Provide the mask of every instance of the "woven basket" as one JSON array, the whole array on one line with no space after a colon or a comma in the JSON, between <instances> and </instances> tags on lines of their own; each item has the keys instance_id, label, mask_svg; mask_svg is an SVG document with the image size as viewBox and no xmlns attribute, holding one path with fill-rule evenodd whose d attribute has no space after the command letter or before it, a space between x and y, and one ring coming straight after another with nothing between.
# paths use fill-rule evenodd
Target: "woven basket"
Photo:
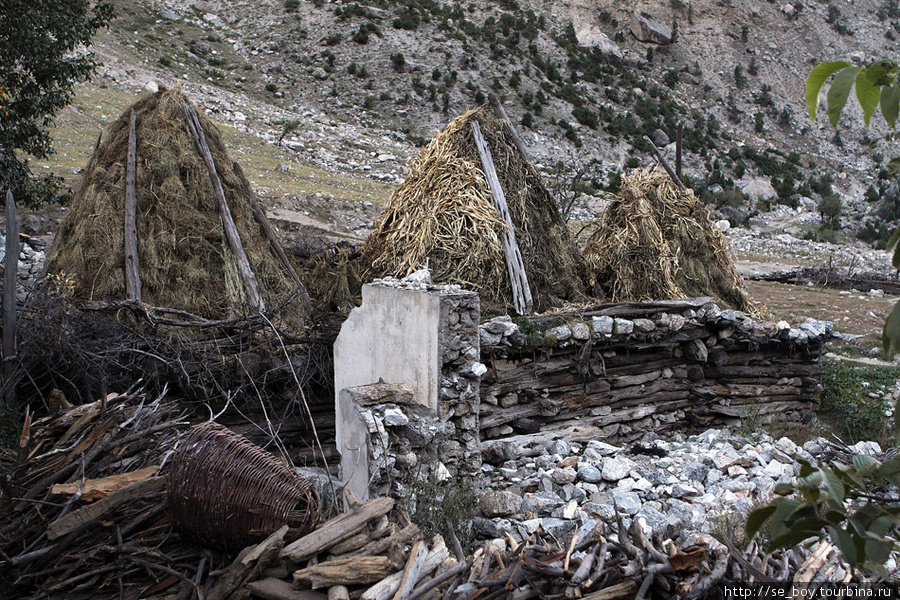
<instances>
[{"instance_id":1,"label":"woven basket","mask_svg":"<svg viewBox=\"0 0 900 600\"><path fill-rule=\"evenodd\" d=\"M207 422L191 428L175 452L167 478L167 497L169 514L175 527L202 543L228 549L238 549L260 541L287 523L294 537L298 537L313 530L318 522L320 511L319 498L311 483L270 454L243 437L214 422Z\"/></svg>"}]
</instances>

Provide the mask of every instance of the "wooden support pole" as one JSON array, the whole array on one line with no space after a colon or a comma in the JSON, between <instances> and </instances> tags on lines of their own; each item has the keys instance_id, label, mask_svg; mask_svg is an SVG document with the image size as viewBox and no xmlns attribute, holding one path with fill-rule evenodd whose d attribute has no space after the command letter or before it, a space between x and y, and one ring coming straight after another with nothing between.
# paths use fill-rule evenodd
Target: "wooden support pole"
<instances>
[{"instance_id":1,"label":"wooden support pole","mask_svg":"<svg viewBox=\"0 0 900 600\"><path fill-rule=\"evenodd\" d=\"M681 189L685 189L684 185L667 160L649 137L645 135L643 138L650 146L657 159L666 171L675 184Z\"/></svg>"},{"instance_id":2,"label":"wooden support pole","mask_svg":"<svg viewBox=\"0 0 900 600\"><path fill-rule=\"evenodd\" d=\"M142 302L142 288L139 270L139 263L137 241L136 212L136 116L133 108L130 112L130 124L127 155L125 200L124 213L124 237L126 298L130 301Z\"/></svg>"},{"instance_id":3,"label":"wooden support pole","mask_svg":"<svg viewBox=\"0 0 900 600\"><path fill-rule=\"evenodd\" d=\"M266 310L260 293L256 277L251 268L230 210L227 203L221 181L216 171L215 164L209 148L201 125L195 109L189 104L185 103L183 108L189 128L208 169L214 190L218 199L219 206L227 241L237 263L249 306L254 312L261 313Z\"/></svg>"},{"instance_id":4,"label":"wooden support pole","mask_svg":"<svg viewBox=\"0 0 900 600\"><path fill-rule=\"evenodd\" d=\"M2 337L3 385L5 392L0 398L0 410L8 406L15 407L16 402L15 383L13 379L17 355L16 346L16 316L17 274L19 251L19 236L15 202L12 191L8 189L6 197L6 221L5 272L3 292L3 333Z\"/></svg>"},{"instance_id":5,"label":"wooden support pole","mask_svg":"<svg viewBox=\"0 0 900 600\"><path fill-rule=\"evenodd\" d=\"M525 315L531 313L533 306L533 300L521 253L516 241L513 224L503 190L498 178L490 150L482 134L477 120L471 120L471 127L487 181L492 193L495 205L503 218L507 226L507 231L502 234L501 238L513 295L514 307L518 314Z\"/></svg>"},{"instance_id":6,"label":"wooden support pole","mask_svg":"<svg viewBox=\"0 0 900 600\"><path fill-rule=\"evenodd\" d=\"M531 162L530 158L526 150L522 140L513 126L498 97L492 92L488 94L488 99L491 106L497 117L504 121L507 129L513 140L516 147L522 156L526 161Z\"/></svg>"},{"instance_id":7,"label":"wooden support pole","mask_svg":"<svg viewBox=\"0 0 900 600\"><path fill-rule=\"evenodd\" d=\"M684 123L679 121L677 128L676 143L676 164L675 168L676 176L680 179L682 175L682 155L683 135Z\"/></svg>"}]
</instances>

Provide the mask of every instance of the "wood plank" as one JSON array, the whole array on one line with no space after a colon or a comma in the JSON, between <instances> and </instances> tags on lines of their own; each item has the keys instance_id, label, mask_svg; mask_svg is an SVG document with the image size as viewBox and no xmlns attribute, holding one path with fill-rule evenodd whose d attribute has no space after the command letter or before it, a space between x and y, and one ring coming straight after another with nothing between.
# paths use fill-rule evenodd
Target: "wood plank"
<instances>
[{"instance_id":1,"label":"wood plank","mask_svg":"<svg viewBox=\"0 0 900 600\"><path fill-rule=\"evenodd\" d=\"M246 584L257 579L260 575L277 557L284 544L284 537L290 527L284 525L259 544L244 549L225 571L215 581L213 586L206 595L206 600L223 600L236 599L242 596L241 591Z\"/></svg>"},{"instance_id":2,"label":"wood plank","mask_svg":"<svg viewBox=\"0 0 900 600\"><path fill-rule=\"evenodd\" d=\"M6 225L5 268L2 306L3 304L3 329L2 340L3 380L4 392L0 397L0 410L7 406L16 407L16 392L13 377L16 369L17 351L16 337L17 281L19 250L19 231L16 213L16 207L12 190L7 190L5 213Z\"/></svg>"},{"instance_id":3,"label":"wood plank","mask_svg":"<svg viewBox=\"0 0 900 600\"><path fill-rule=\"evenodd\" d=\"M155 477L129 485L114 492L93 504L91 504L69 513L53 522L47 527L47 538L52 541L61 537L80 527L98 519L118 505L137 496L161 491L165 489L165 477Z\"/></svg>"},{"instance_id":4,"label":"wood plank","mask_svg":"<svg viewBox=\"0 0 900 600\"><path fill-rule=\"evenodd\" d=\"M141 302L142 296L142 285L140 277L136 216L137 212L136 189L136 117L134 109L131 109L126 166L125 199L124 210L124 254L125 262L124 266L125 276L126 298L130 301Z\"/></svg>"},{"instance_id":5,"label":"wood plank","mask_svg":"<svg viewBox=\"0 0 900 600\"><path fill-rule=\"evenodd\" d=\"M272 577L271 577L248 583L246 588L254 598L258 598L262 600L327 600L327 596L324 593L312 590L298 590L294 588L292 583Z\"/></svg>"},{"instance_id":6,"label":"wood plank","mask_svg":"<svg viewBox=\"0 0 900 600\"><path fill-rule=\"evenodd\" d=\"M492 193L495 204L507 226L507 230L501 236L516 312L521 315L527 315L531 313L533 306L532 296L520 250L516 241L514 228L503 190L498 178L489 147L481 132L478 122L473 119L470 124L482 164L485 176Z\"/></svg>"},{"instance_id":7,"label":"wood plank","mask_svg":"<svg viewBox=\"0 0 900 600\"><path fill-rule=\"evenodd\" d=\"M243 247L239 234L225 196L224 190L197 114L194 108L190 104L184 103L183 108L189 128L207 167L215 194L218 200L220 212L227 241L236 261L250 308L255 312L261 313L266 310L259 290L259 286Z\"/></svg>"},{"instance_id":8,"label":"wood plank","mask_svg":"<svg viewBox=\"0 0 900 600\"><path fill-rule=\"evenodd\" d=\"M281 556L295 563L299 563L312 557L356 535L367 522L388 513L394 507L394 499L387 497L379 497L331 519L309 534L291 543L282 550Z\"/></svg>"},{"instance_id":9,"label":"wood plank","mask_svg":"<svg viewBox=\"0 0 900 600\"><path fill-rule=\"evenodd\" d=\"M296 583L308 583L314 590L335 585L344 585L348 586L374 583L382 579L392 572L394 568L390 559L382 556L366 556L325 562L295 571L293 576Z\"/></svg>"},{"instance_id":10,"label":"wood plank","mask_svg":"<svg viewBox=\"0 0 900 600\"><path fill-rule=\"evenodd\" d=\"M103 478L85 480L82 486L81 481L64 484L56 484L51 487L51 494L62 494L73 495L81 486L82 493L79 500L86 503L105 498L111 493L130 485L153 477L159 470L158 464L138 470L119 474Z\"/></svg>"}]
</instances>

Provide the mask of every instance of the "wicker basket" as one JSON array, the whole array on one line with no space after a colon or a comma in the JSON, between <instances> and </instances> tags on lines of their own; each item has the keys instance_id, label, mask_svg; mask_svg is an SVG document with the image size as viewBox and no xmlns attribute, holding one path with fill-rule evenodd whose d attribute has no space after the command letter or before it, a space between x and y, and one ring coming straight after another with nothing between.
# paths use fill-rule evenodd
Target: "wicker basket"
<instances>
[{"instance_id":1,"label":"wicker basket","mask_svg":"<svg viewBox=\"0 0 900 600\"><path fill-rule=\"evenodd\" d=\"M286 523L294 536L300 536L314 529L318 522L320 513L319 498L311 483L270 454L243 437L216 423L208 422L193 427L181 441L174 455L167 477L168 510L174 526L202 543L228 549L238 549L260 541Z\"/></svg>"}]
</instances>

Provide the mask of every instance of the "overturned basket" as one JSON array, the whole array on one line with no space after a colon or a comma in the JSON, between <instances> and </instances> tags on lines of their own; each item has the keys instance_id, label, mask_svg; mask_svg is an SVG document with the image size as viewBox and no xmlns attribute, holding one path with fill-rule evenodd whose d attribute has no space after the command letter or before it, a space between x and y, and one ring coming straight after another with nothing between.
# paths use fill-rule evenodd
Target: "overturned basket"
<instances>
[{"instance_id":1,"label":"overturned basket","mask_svg":"<svg viewBox=\"0 0 900 600\"><path fill-rule=\"evenodd\" d=\"M168 510L174 526L202 543L230 549L242 548L259 541L286 524L299 536L313 530L318 522L320 511L319 498L311 483L286 466L272 455L243 437L214 422L207 422L193 427L180 442L167 476Z\"/></svg>"}]
</instances>

